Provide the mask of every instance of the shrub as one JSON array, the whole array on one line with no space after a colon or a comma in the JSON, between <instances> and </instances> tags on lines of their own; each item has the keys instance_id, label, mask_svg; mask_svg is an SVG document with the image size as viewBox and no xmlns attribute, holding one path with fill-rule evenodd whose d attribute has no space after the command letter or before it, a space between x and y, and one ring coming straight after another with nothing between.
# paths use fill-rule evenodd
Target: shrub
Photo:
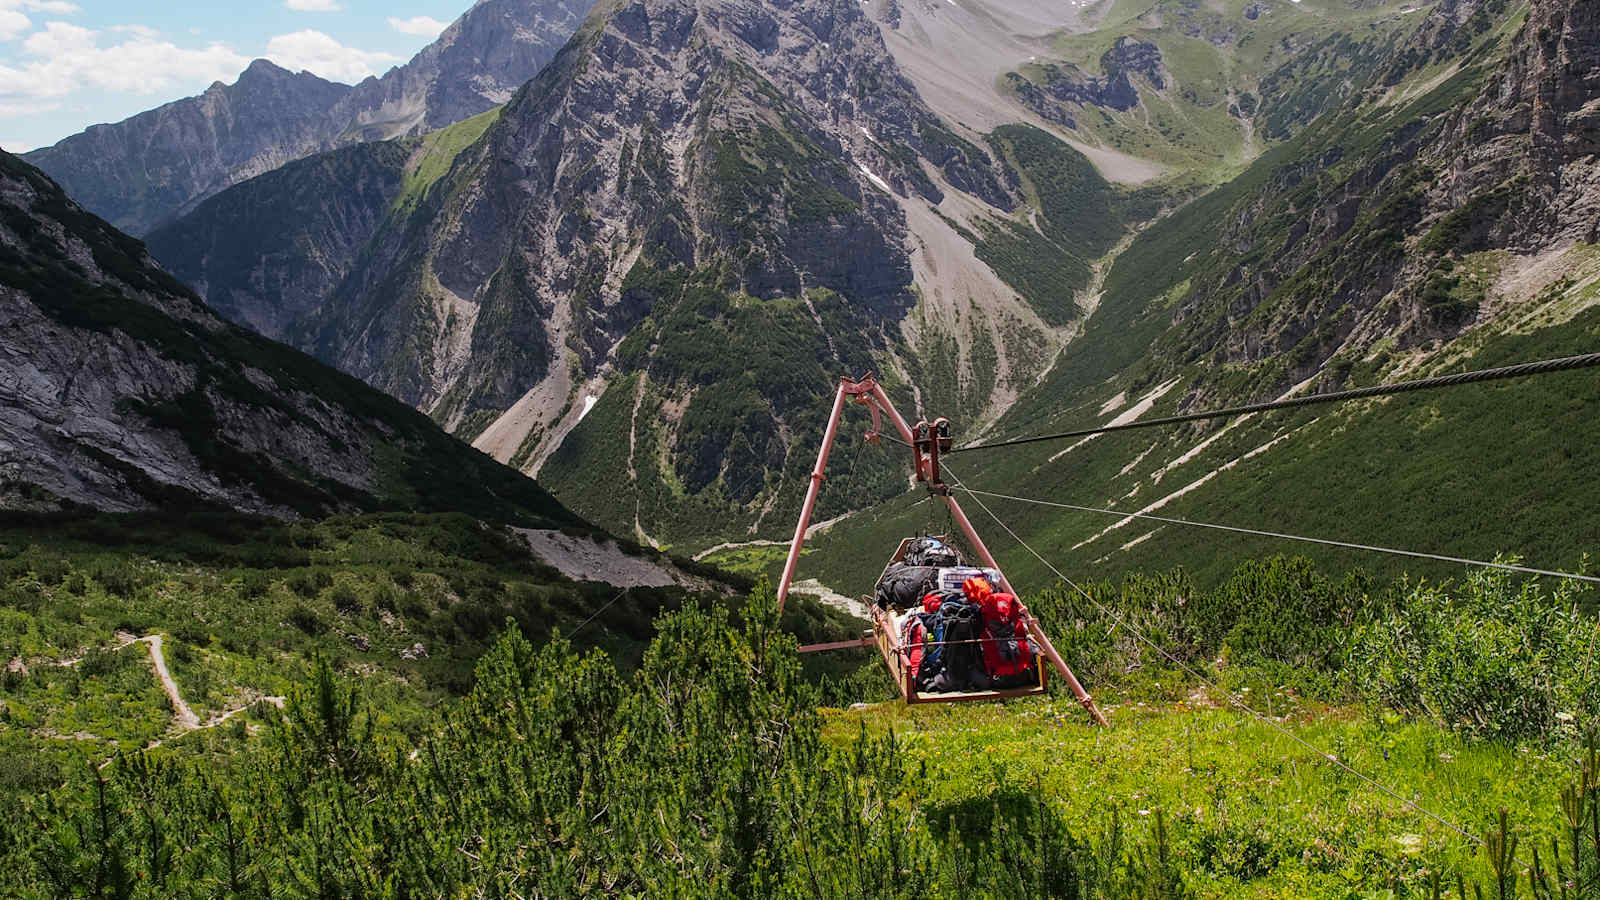
<instances>
[{"instance_id":1,"label":"shrub","mask_svg":"<svg viewBox=\"0 0 1600 900\"><path fill-rule=\"evenodd\" d=\"M1600 708L1600 679L1595 678L1594 650L1600 624L1585 608L1588 592L1567 581L1547 591L1534 579L1518 581L1504 571L1480 570L1459 585L1415 583L1390 612L1358 627L1351 645L1350 672L1356 684L1371 700L1400 709L1426 713L1467 734L1495 739L1571 737L1579 717Z\"/></svg>"},{"instance_id":2,"label":"shrub","mask_svg":"<svg viewBox=\"0 0 1600 900\"><path fill-rule=\"evenodd\" d=\"M308 636L313 637L320 636L328 630L328 626L313 609L303 603L297 603L288 612L285 617L285 621Z\"/></svg>"}]
</instances>

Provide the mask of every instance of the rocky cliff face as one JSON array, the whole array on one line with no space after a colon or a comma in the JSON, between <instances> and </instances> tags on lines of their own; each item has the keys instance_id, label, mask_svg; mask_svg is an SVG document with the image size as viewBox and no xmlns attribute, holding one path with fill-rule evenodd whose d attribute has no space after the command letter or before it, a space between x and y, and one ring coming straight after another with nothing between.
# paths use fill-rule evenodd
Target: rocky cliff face
<instances>
[{"instance_id":1,"label":"rocky cliff face","mask_svg":"<svg viewBox=\"0 0 1600 900\"><path fill-rule=\"evenodd\" d=\"M579 523L536 486L448 437L412 410L294 351L218 320L194 295L150 262L141 245L80 208L43 174L12 155L0 155L0 509L223 507L284 517L377 508L464 509L514 519Z\"/></svg>"},{"instance_id":2,"label":"rocky cliff face","mask_svg":"<svg viewBox=\"0 0 1600 900\"><path fill-rule=\"evenodd\" d=\"M24 154L24 158L46 170L92 210L120 228L139 234L185 207L193 199L271 169L316 149L324 138L322 118L350 89L306 73L293 74L265 60L257 60L231 85L215 84L201 95L165 105L112 125L96 125L51 147Z\"/></svg>"},{"instance_id":3,"label":"rocky cliff face","mask_svg":"<svg viewBox=\"0 0 1600 900\"><path fill-rule=\"evenodd\" d=\"M1070 64L1048 63L1040 66L1037 82L1014 72L1007 73L1007 83L1024 105L1044 119L1076 128L1070 104L1104 107L1126 112L1140 103L1139 91L1131 76L1138 75L1154 90L1164 90L1167 81L1159 46L1123 35L1102 55L1100 63L1104 76L1090 77Z\"/></svg>"},{"instance_id":4,"label":"rocky cliff face","mask_svg":"<svg viewBox=\"0 0 1600 900\"><path fill-rule=\"evenodd\" d=\"M215 84L202 95L170 103L115 124L99 125L23 157L46 171L86 207L122 229L140 236L226 187L317 152L352 143L421 134L499 106L546 64L575 30L588 9L587 0L481 0L408 63L352 87L329 82L304 72L295 75L265 60L256 60L233 85Z\"/></svg>"},{"instance_id":5,"label":"rocky cliff face","mask_svg":"<svg viewBox=\"0 0 1600 900\"><path fill-rule=\"evenodd\" d=\"M1513 44L1506 68L1487 84L1477 100L1454 120L1439 155L1450 162L1431 198L1440 206L1504 188L1508 202L1500 205L1498 221L1482 223L1485 242L1525 251L1576 241L1595 244L1600 238L1600 69L1600 10L1590 3L1535 0L1530 4L1527 22Z\"/></svg>"},{"instance_id":6,"label":"rocky cliff face","mask_svg":"<svg viewBox=\"0 0 1600 900\"><path fill-rule=\"evenodd\" d=\"M938 201L948 190L964 190L1009 206L1013 201L991 156L946 131L894 67L874 26L852 6L652 0L605 9L542 75L507 106L498 123L462 156L410 225L378 244L311 325L319 353L463 431L503 458L542 459L577 421L585 393L601 394L611 368L648 371L663 393L642 414L671 419L674 467L692 494L721 482L730 500L746 505L773 491L764 470L785 467L789 416L827 389L839 370L864 367L914 300L906 221L898 194ZM767 365L748 353L804 362L804 370L739 377Z\"/></svg>"}]
</instances>

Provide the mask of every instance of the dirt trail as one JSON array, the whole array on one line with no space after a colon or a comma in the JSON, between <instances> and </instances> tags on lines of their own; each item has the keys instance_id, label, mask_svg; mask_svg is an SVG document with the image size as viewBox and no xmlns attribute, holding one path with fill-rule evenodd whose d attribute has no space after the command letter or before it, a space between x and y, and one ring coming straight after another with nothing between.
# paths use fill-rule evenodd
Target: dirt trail
<instances>
[{"instance_id":1,"label":"dirt trail","mask_svg":"<svg viewBox=\"0 0 1600 900\"><path fill-rule=\"evenodd\" d=\"M136 639L148 645L155 671L173 708L176 723L180 730L188 731L200 728L200 721L198 717L184 700L165 663L163 651L163 636L157 633Z\"/></svg>"},{"instance_id":2,"label":"dirt trail","mask_svg":"<svg viewBox=\"0 0 1600 900\"><path fill-rule=\"evenodd\" d=\"M814 597L824 604L858 618L865 620L869 619L868 607L858 600L839 593L824 585L818 579L812 578L794 582L791 586L791 591L796 594L802 594Z\"/></svg>"},{"instance_id":3,"label":"dirt trail","mask_svg":"<svg viewBox=\"0 0 1600 900\"><path fill-rule=\"evenodd\" d=\"M789 547L791 540L754 539L740 542L724 542L700 551L692 556L693 561L702 561L709 556L721 551L749 547L778 546ZM838 523L853 516L855 512L851 511L827 520L810 524L804 537L808 540L817 535L826 531Z\"/></svg>"},{"instance_id":4,"label":"dirt trail","mask_svg":"<svg viewBox=\"0 0 1600 900\"><path fill-rule=\"evenodd\" d=\"M144 749L151 749L161 746L165 740L182 736L192 731L213 728L223 724L252 707L256 702L264 702L283 709L286 697L265 695L250 689L244 691L245 701L241 706L215 714L203 723L184 699L166 664L164 656L164 635L153 634L140 637L126 631L114 631L115 644L109 649L120 650L137 643L148 646L153 669L173 710L175 734L151 741ZM106 741L113 745L118 743L87 732L80 731L69 735L54 733L49 729L40 729L43 736L74 740ZM77 665L83 659L81 655L54 661L49 664L62 667ZM100 764L102 770L113 761L114 757Z\"/></svg>"}]
</instances>

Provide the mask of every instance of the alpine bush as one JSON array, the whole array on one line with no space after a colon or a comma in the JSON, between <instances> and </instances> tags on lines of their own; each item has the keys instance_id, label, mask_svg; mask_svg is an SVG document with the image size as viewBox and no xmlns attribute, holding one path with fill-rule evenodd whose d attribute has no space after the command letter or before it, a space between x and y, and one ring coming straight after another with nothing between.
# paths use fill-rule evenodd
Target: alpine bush
<instances>
[{"instance_id":1,"label":"alpine bush","mask_svg":"<svg viewBox=\"0 0 1600 900\"><path fill-rule=\"evenodd\" d=\"M1371 699L1396 709L1425 713L1471 735L1495 739L1574 737L1579 720L1600 708L1600 680L1595 669L1600 622L1586 609L1590 592L1567 580L1547 592L1536 579L1517 580L1505 571L1478 570L1458 584L1410 584L1390 612L1358 626L1353 637L1349 670L1358 688Z\"/></svg>"}]
</instances>

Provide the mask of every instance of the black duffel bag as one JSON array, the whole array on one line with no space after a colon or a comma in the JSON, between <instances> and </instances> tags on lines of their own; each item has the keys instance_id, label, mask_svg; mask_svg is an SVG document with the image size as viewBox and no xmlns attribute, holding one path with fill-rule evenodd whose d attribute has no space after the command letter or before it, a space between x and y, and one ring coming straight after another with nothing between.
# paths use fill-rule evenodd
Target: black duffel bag
<instances>
[{"instance_id":1,"label":"black duffel bag","mask_svg":"<svg viewBox=\"0 0 1600 900\"><path fill-rule=\"evenodd\" d=\"M877 585L876 594L878 606L885 608L907 609L919 605L924 595L934 589L937 578L937 570L933 567L911 566L898 562L888 568Z\"/></svg>"}]
</instances>

